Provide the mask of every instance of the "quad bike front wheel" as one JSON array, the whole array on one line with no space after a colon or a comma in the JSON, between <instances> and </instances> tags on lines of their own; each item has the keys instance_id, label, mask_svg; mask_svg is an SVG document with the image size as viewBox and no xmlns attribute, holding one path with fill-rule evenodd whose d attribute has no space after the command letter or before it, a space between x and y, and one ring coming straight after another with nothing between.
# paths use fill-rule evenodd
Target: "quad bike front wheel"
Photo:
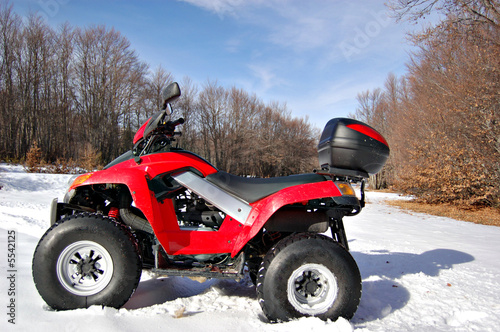
<instances>
[{"instance_id":1,"label":"quad bike front wheel","mask_svg":"<svg viewBox=\"0 0 500 332\"><path fill-rule=\"evenodd\" d=\"M357 266L351 255L340 245L332 239L322 235L306 233L300 233L285 238L267 253L262 263L258 274L257 287L258 298L264 313L271 322L284 321L305 316L314 316L325 320L329 319L335 320L339 317L352 318L359 304L361 296L361 277Z\"/></svg>"},{"instance_id":2,"label":"quad bike front wheel","mask_svg":"<svg viewBox=\"0 0 500 332\"><path fill-rule=\"evenodd\" d=\"M36 287L41 296L50 307L57 310L64 310L88 307L92 305L101 305L119 308L128 300L137 287L141 274L142 268L141 261L135 238L127 228L111 219L97 214L80 214L71 216L52 226L40 240L33 257L33 276Z\"/></svg>"}]
</instances>

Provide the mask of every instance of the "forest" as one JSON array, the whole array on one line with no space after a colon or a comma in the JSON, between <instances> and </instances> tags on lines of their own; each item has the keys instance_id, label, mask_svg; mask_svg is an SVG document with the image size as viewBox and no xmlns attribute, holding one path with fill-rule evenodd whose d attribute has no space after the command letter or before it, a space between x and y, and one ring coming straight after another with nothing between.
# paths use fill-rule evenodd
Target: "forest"
<instances>
[{"instance_id":1,"label":"forest","mask_svg":"<svg viewBox=\"0 0 500 332\"><path fill-rule=\"evenodd\" d=\"M0 132L0 160L27 161L34 165L42 162L54 171L64 171L61 165L79 165L86 169L91 169L107 163L132 147L132 138L139 127L160 107L162 89L174 80L171 74L161 66L153 70L139 59L126 37L112 28L101 26L74 28L66 24L55 30L34 14L23 20L4 2L0 9ZM183 96L173 105L177 117L180 113L187 121L183 126L183 136L179 142L182 147L204 156L218 168L237 174L267 177L309 172L316 166L316 139L319 134L306 118L294 118L284 104L278 102L264 103L256 96L235 87L226 88L213 81L208 81L200 87L194 85L188 76L179 81Z\"/></svg>"},{"instance_id":2,"label":"forest","mask_svg":"<svg viewBox=\"0 0 500 332\"><path fill-rule=\"evenodd\" d=\"M377 188L391 187L412 195L427 203L449 203L469 208L485 206L499 207L500 201L500 2L495 0L394 0L388 4L397 19L421 22L431 13L439 12L444 18L441 22L409 36L417 49L411 56L407 66L407 73L400 78L389 72L384 86L357 94L359 106L352 116L370 124L382 132L391 146L391 156L383 171L371 179Z\"/></svg>"},{"instance_id":3,"label":"forest","mask_svg":"<svg viewBox=\"0 0 500 332\"><path fill-rule=\"evenodd\" d=\"M389 72L384 86L358 93L358 106L350 116L370 124L385 136L391 148L391 157L382 172L370 178L371 188L388 188L410 194L427 203L448 203L466 207L500 207L500 2L495 0L393 0L386 3L395 19L420 22L433 13L439 13L443 19L438 23L410 35L409 39L416 47L409 57L406 74L399 77ZM0 10L0 160L42 162L61 172L60 165L77 165L89 169L105 164L130 148L134 133L160 106L162 89L175 78L161 66L152 70L138 57L127 38L114 29L103 26L80 28L65 24L54 30L36 15L22 19L3 1ZM267 177L309 172L317 166L317 141L321 132L304 118L293 117L286 104L277 101L265 103L256 96L236 87L224 87L210 80L198 87L188 76L179 81L183 96L172 106L186 119L179 145L203 156L219 168L235 174Z\"/></svg>"}]
</instances>

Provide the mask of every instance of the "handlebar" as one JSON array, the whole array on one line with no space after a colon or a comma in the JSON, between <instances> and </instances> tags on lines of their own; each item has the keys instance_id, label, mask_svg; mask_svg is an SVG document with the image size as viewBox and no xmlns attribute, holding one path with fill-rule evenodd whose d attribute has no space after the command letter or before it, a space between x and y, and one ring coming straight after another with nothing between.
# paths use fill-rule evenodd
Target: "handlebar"
<instances>
[{"instance_id":1,"label":"handlebar","mask_svg":"<svg viewBox=\"0 0 500 332\"><path fill-rule=\"evenodd\" d=\"M176 127L177 126L184 123L186 121L182 117L174 121L169 121L165 124L165 128L167 131L174 132Z\"/></svg>"},{"instance_id":2,"label":"handlebar","mask_svg":"<svg viewBox=\"0 0 500 332\"><path fill-rule=\"evenodd\" d=\"M184 118L179 118L179 119L172 121L168 121L164 124L159 126L158 128L160 133L162 133L168 136L173 136L175 133L175 127L177 127L179 125L184 123Z\"/></svg>"},{"instance_id":3,"label":"handlebar","mask_svg":"<svg viewBox=\"0 0 500 332\"><path fill-rule=\"evenodd\" d=\"M178 118L177 120L173 121L167 121L163 127L164 130L168 133L172 133L175 131L175 127L176 127L179 125L184 123L184 118Z\"/></svg>"},{"instance_id":4,"label":"handlebar","mask_svg":"<svg viewBox=\"0 0 500 332\"><path fill-rule=\"evenodd\" d=\"M174 132L177 126L184 123L186 121L182 117L173 121L162 122L166 113L163 111L154 115L147 123L144 129L143 138L135 142L134 150L134 154L140 157L143 155L160 151L170 144L174 139L175 136L181 136L181 132Z\"/></svg>"}]
</instances>

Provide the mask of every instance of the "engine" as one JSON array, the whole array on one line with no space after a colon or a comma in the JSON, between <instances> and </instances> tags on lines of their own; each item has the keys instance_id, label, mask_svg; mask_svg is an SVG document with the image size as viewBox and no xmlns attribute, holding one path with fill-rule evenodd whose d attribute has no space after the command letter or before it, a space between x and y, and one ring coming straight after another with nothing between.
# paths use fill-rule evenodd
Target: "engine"
<instances>
[{"instance_id":1,"label":"engine","mask_svg":"<svg viewBox=\"0 0 500 332\"><path fill-rule=\"evenodd\" d=\"M217 230L221 225L225 217L224 213L219 210L199 196L189 190L185 190L184 192L176 196L174 200L174 204L180 229L207 230Z\"/></svg>"}]
</instances>

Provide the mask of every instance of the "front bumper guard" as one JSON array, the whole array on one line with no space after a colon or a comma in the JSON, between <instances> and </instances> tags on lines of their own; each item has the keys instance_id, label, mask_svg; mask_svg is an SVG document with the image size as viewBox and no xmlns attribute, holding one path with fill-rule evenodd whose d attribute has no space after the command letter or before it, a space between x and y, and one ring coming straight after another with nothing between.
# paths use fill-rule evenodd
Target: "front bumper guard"
<instances>
[{"instance_id":1,"label":"front bumper guard","mask_svg":"<svg viewBox=\"0 0 500 332\"><path fill-rule=\"evenodd\" d=\"M86 212L95 213L96 211L92 208L81 206L73 204L58 202L58 198L54 198L51 203L50 212L50 224L51 226L66 216L69 215L75 214L75 212Z\"/></svg>"}]
</instances>

